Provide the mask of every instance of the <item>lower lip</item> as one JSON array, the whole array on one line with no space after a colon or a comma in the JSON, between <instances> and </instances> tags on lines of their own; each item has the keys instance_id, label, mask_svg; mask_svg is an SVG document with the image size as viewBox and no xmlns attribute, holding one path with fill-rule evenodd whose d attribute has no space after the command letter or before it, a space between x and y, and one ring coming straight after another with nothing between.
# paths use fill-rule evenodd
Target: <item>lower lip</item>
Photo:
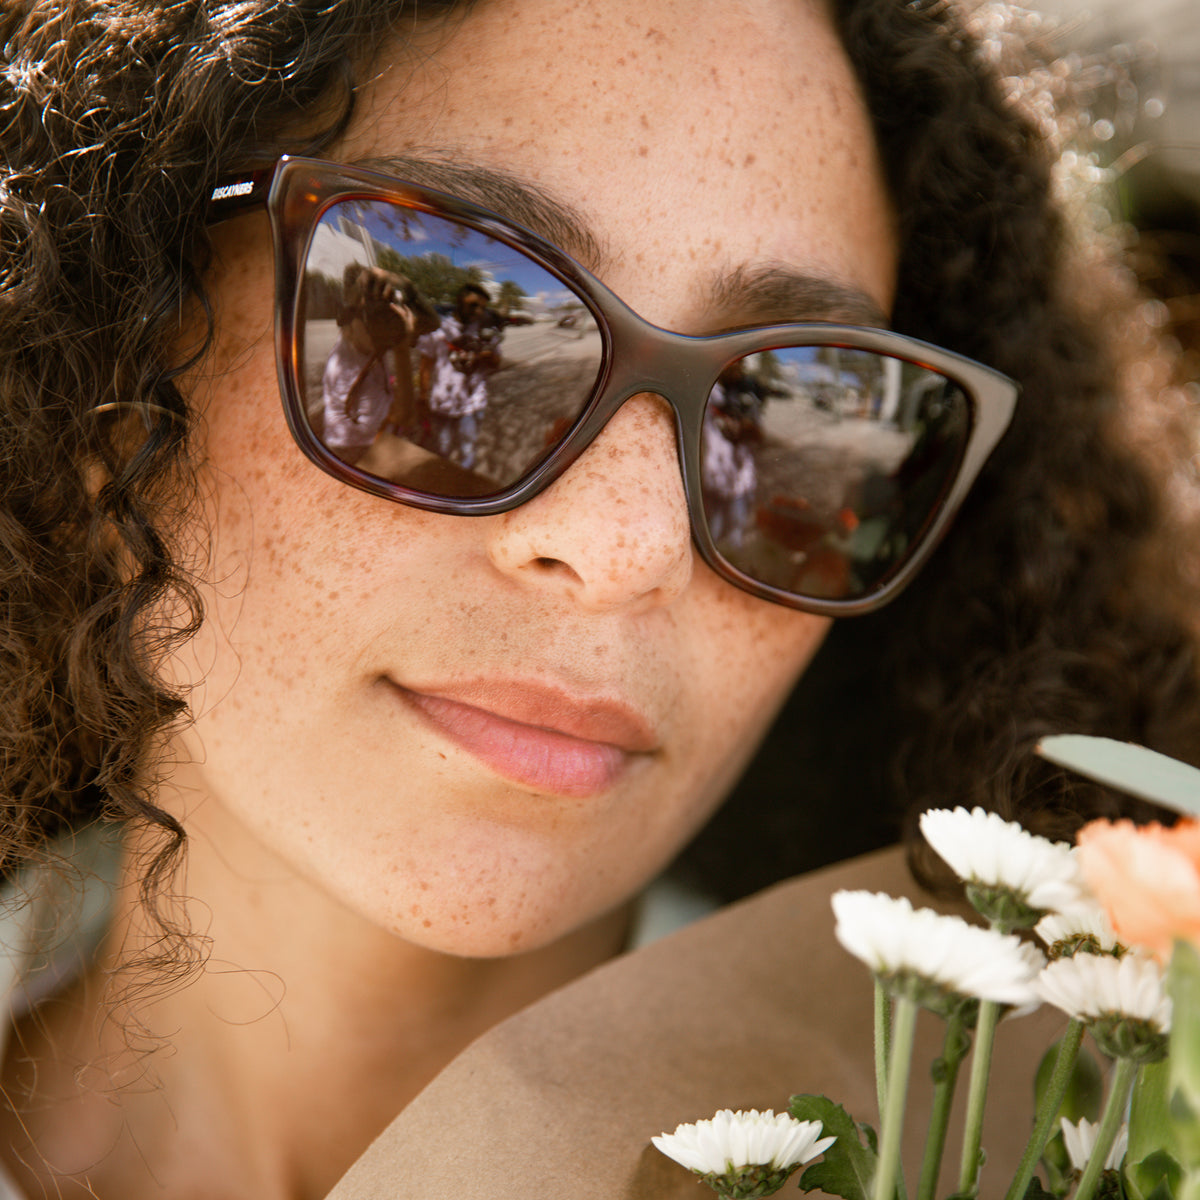
<instances>
[{"instance_id":1,"label":"lower lip","mask_svg":"<svg viewBox=\"0 0 1200 1200\"><path fill-rule=\"evenodd\" d=\"M396 691L438 731L488 765L497 774L538 791L573 797L588 797L609 788L628 767L635 755L611 744L582 739L543 728L507 720L489 711L436 696L419 693L394 685Z\"/></svg>"}]
</instances>

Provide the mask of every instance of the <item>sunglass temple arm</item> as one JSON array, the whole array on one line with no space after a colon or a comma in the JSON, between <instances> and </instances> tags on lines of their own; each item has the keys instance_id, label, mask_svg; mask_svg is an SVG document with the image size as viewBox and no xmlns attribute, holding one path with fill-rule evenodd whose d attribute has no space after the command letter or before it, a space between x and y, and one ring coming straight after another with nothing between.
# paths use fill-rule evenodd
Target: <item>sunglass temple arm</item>
<instances>
[{"instance_id":1,"label":"sunglass temple arm","mask_svg":"<svg viewBox=\"0 0 1200 1200\"><path fill-rule=\"evenodd\" d=\"M276 163L268 167L251 170L236 176L224 177L211 192L205 221L210 225L222 222L248 210L265 204L276 170Z\"/></svg>"}]
</instances>

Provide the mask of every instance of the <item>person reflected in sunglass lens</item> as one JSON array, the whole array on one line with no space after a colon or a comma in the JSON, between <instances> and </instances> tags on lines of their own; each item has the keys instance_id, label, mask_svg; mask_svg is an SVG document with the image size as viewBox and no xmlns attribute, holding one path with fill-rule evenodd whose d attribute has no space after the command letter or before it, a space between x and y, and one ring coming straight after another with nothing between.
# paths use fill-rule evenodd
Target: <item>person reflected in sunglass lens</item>
<instances>
[{"instance_id":1,"label":"person reflected in sunglass lens","mask_svg":"<svg viewBox=\"0 0 1200 1200\"><path fill-rule=\"evenodd\" d=\"M498 317L489 309L490 297L482 285L466 283L458 291L453 312L443 320L439 328L425 337L420 344L420 394L423 406L430 414L432 440L437 453L469 470L475 464L475 444L480 422L488 406L491 377L502 363L499 347L504 332Z\"/></svg>"},{"instance_id":2,"label":"person reflected in sunglass lens","mask_svg":"<svg viewBox=\"0 0 1200 1200\"><path fill-rule=\"evenodd\" d=\"M439 317L409 281L396 274L355 262L344 268L341 311L338 320L339 336L325 363L322 378L322 435L325 443L344 463L355 464L370 450L386 421L395 427L410 419L415 411L412 352L415 340L439 328Z\"/></svg>"}]
</instances>

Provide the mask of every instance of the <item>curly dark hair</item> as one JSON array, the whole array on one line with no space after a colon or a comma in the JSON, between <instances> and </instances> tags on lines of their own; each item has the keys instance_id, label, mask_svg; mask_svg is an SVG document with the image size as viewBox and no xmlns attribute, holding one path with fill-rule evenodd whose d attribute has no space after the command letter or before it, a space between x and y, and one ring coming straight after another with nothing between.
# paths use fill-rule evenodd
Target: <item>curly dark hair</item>
<instances>
[{"instance_id":1,"label":"curly dark hair","mask_svg":"<svg viewBox=\"0 0 1200 1200\"><path fill-rule=\"evenodd\" d=\"M367 55L400 20L448 13L462 4L369 0L10 0L0 12L0 587L4 600L0 692L3 765L0 876L44 854L52 834L104 817L141 822L163 833L143 889L153 903L183 847L183 830L154 803L155 749L187 703L158 680L155 663L199 624L199 599L172 536L193 496L188 443L193 418L179 380L207 348L180 345L180 312L205 312L206 201L222 175L331 145L348 122ZM857 798L879 812L885 795L1081 813L1085 797L1027 757L1043 731L1097 731L1194 756L1183 714L1199 712L1189 632L1166 598L1180 593L1151 549L1160 518L1150 475L1118 437L1112 369L1098 331L1073 300L1064 233L1051 198L1050 156L1032 126L1014 112L954 7L939 0L836 0L837 21L872 115L899 220L902 255L894 327L979 359L1019 379L1025 391L1013 426L925 577L884 613L839 627L775 738L789 756L788 802L733 806L719 838L736 822L761 851L763 821L781 820L796 846L798 817ZM740 878L746 888L795 862L748 869ZM824 780L797 804L796 776Z\"/></svg>"}]
</instances>

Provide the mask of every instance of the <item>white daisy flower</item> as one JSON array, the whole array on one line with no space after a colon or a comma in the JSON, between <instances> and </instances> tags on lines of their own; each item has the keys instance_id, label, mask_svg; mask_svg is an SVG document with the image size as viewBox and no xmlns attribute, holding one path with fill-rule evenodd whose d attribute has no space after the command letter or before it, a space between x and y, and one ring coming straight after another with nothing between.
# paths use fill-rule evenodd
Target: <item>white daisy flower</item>
<instances>
[{"instance_id":1,"label":"white daisy flower","mask_svg":"<svg viewBox=\"0 0 1200 1200\"><path fill-rule=\"evenodd\" d=\"M1120 956L1128 951L1128 947L1119 942L1105 911L1096 904L1081 903L1064 912L1048 914L1038 922L1034 929L1035 933L1046 944L1050 958L1069 957L1077 952L1096 953Z\"/></svg>"},{"instance_id":2,"label":"white daisy flower","mask_svg":"<svg viewBox=\"0 0 1200 1200\"><path fill-rule=\"evenodd\" d=\"M1061 1121L1063 1139L1072 1168L1077 1171L1084 1171L1094 1149L1099 1126L1082 1117L1076 1125L1064 1117ZM1106 1170L1115 1170L1120 1167L1127 1151L1129 1130L1127 1123L1122 1123L1104 1164Z\"/></svg>"},{"instance_id":3,"label":"white daisy flower","mask_svg":"<svg viewBox=\"0 0 1200 1200\"><path fill-rule=\"evenodd\" d=\"M1163 1056L1171 1023L1172 1002L1166 992L1162 968L1153 960L1130 954L1119 959L1105 955L1084 954L1056 960L1043 969L1036 986L1042 999L1087 1024L1101 1049L1111 1056L1152 1061Z\"/></svg>"},{"instance_id":4,"label":"white daisy flower","mask_svg":"<svg viewBox=\"0 0 1200 1200\"><path fill-rule=\"evenodd\" d=\"M818 1121L800 1121L785 1113L776 1114L771 1110L726 1111L718 1111L713 1118L679 1125L673 1134L663 1134L650 1139L659 1150L693 1172L707 1176L735 1175L747 1168L759 1167L782 1174L776 1186L780 1186L794 1169L822 1153L836 1141L835 1137L821 1138L822 1124Z\"/></svg>"},{"instance_id":5,"label":"white daisy flower","mask_svg":"<svg viewBox=\"0 0 1200 1200\"><path fill-rule=\"evenodd\" d=\"M952 810L936 809L921 813L919 828L927 841L965 883L1008 890L1030 909L1042 912L1061 910L1078 902L1084 890L1073 847L1064 842L1053 842L1032 834L1017 824L976 806L969 812L961 806Z\"/></svg>"},{"instance_id":6,"label":"white daisy flower","mask_svg":"<svg viewBox=\"0 0 1200 1200\"><path fill-rule=\"evenodd\" d=\"M1034 983L1045 961L1038 949L1022 943L1019 938L972 926L958 917L943 915L928 909L914 909L908 900L865 891L838 891L831 898L837 921L836 934L841 944L879 976L913 976L956 994L1017 1006L1036 1004L1038 996Z\"/></svg>"}]
</instances>

